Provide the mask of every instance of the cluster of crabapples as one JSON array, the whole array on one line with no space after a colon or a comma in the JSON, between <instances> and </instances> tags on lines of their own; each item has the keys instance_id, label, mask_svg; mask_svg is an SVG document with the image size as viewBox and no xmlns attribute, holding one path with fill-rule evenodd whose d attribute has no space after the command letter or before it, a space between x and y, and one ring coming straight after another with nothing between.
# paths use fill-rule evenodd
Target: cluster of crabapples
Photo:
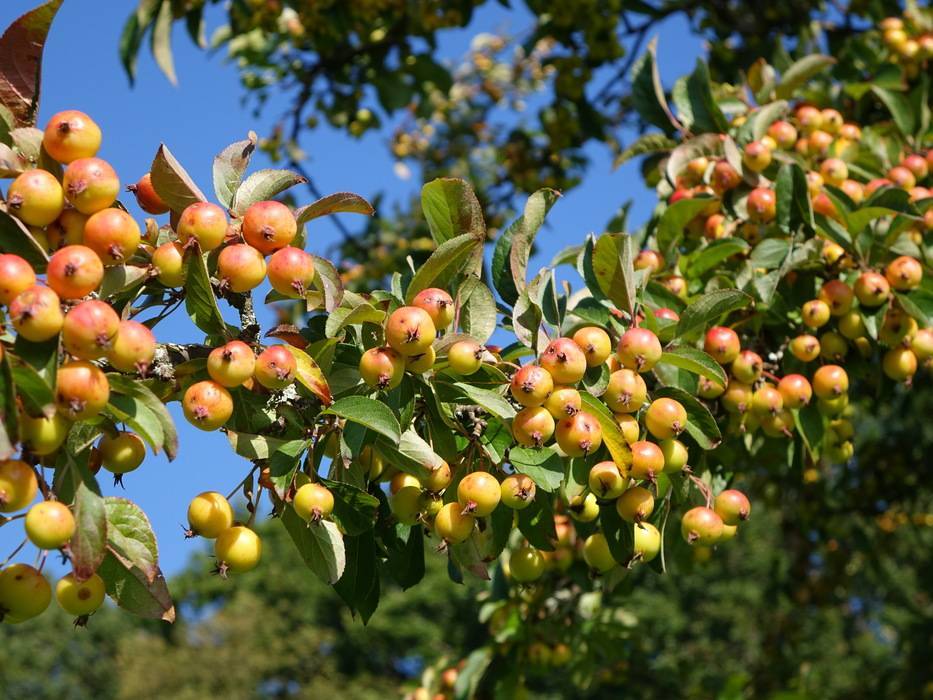
<instances>
[{"instance_id":1,"label":"cluster of crabapples","mask_svg":"<svg viewBox=\"0 0 933 700\"><path fill-rule=\"evenodd\" d=\"M121 183L112 165L97 156L102 140L101 129L87 114L71 110L53 115L42 136L42 151L57 163L20 172L9 185L4 210L20 223L27 244L42 250L42 263L33 264L13 252L0 255L0 299L7 324L0 357L15 343L58 344L53 406L40 411L18 400L18 434L21 458L0 463L0 512L11 513L30 506L36 495L37 464L53 467L73 422L99 421L102 435L93 452L92 469L105 468L118 478L142 465L147 451L142 437L101 417L112 396L108 371L144 377L152 370L158 347L150 326L128 317L139 310L127 305L122 316L105 298L107 277L132 279L131 270L170 292L186 283L186 256L216 250L217 294L240 293L253 289L268 276L272 288L285 297L300 298L315 274L313 258L303 250L289 245L297 234L297 222L290 208L276 201L255 202L233 226L224 208L207 202L193 203L172 219L172 227L141 227L118 201ZM190 385L181 398L185 417L200 430L216 430L232 416L233 402L229 389L243 384L256 391L280 390L294 381L296 358L281 345L257 349L238 340L214 349L206 364L210 378ZM35 615L49 603L43 576L35 568L16 563L0 571L0 606L7 621L19 621ZM72 514L39 479L44 499L25 514L28 539L43 549L61 549L66 556L75 525ZM68 576L59 585L59 598L65 608L83 616L101 603L103 584L96 575L81 583ZM129 188L144 211L155 216L169 212L147 174ZM235 528L217 537L217 552L236 551L244 536ZM27 589L36 605L23 613L22 598ZM235 569L233 553L222 559Z\"/></svg>"},{"instance_id":2,"label":"cluster of crabapples","mask_svg":"<svg viewBox=\"0 0 933 700\"><path fill-rule=\"evenodd\" d=\"M879 23L883 43L889 51L891 60L904 66L906 73L911 77L917 77L928 65L929 61L933 56L933 34L930 30L929 22L924 23L923 19L920 15L907 11L903 17L887 17Z\"/></svg>"},{"instance_id":3,"label":"cluster of crabapples","mask_svg":"<svg viewBox=\"0 0 933 700\"><path fill-rule=\"evenodd\" d=\"M651 371L663 352L658 337L648 329L633 327L623 334L614 353L611 337L601 327L587 326L549 343L535 362L517 369L510 379L509 392L519 409L510 425L514 442L523 447L540 449L554 440L563 457L582 458L598 453L603 441L601 423L585 408L579 385L588 369L608 363L612 372L602 400L615 415L619 428L631 450L631 464L600 461L590 468L585 490L562 505L567 512L556 516L559 543L570 545L568 517L587 523L598 518L601 503L614 503L619 515L633 527L635 560L650 561L660 552L661 534L648 519L655 507L655 478L664 472L679 472L687 465L688 449L677 437L687 426L687 412L681 403L668 397L649 400L647 386L641 374ZM400 523L425 522L442 540L456 545L473 534L477 519L490 516L497 507L524 510L535 500L535 480L522 473L504 474L501 479L489 471L477 470L465 474L456 485L456 501L444 497L453 475L449 464L442 462L421 479L402 471L391 476L389 502ZM373 388L386 390L398 385L405 371L426 373L436 362L433 346L437 328L446 328L453 319L454 301L446 291L432 287L415 296L411 306L401 307L388 316L385 331L386 345L365 351L360 362L360 375ZM721 494L714 508L694 508L683 516L683 534L689 543L711 544L732 536L739 521L749 515L748 499L735 490ZM524 545L512 552L507 566L513 579L523 583L539 579L549 558L563 559L567 551L546 552ZM487 351L474 340L457 340L447 348L446 371L466 377L479 371ZM582 556L593 569L604 572L617 565L604 535L597 531L581 545ZM363 460L371 467L370 475L383 472L382 459L369 446ZM639 414L647 432L643 437Z\"/></svg>"}]
</instances>

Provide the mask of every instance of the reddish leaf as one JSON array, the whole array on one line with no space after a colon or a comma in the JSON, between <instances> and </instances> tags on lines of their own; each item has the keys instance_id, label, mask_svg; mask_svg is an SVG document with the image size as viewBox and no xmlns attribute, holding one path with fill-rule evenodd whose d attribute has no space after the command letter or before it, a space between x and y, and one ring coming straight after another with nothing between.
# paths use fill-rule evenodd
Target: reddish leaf
<instances>
[{"instance_id":1,"label":"reddish leaf","mask_svg":"<svg viewBox=\"0 0 933 700\"><path fill-rule=\"evenodd\" d=\"M20 127L34 125L39 101L42 54L50 26L63 0L48 0L50 1L26 13L9 26L0 39L0 102L11 111Z\"/></svg>"}]
</instances>

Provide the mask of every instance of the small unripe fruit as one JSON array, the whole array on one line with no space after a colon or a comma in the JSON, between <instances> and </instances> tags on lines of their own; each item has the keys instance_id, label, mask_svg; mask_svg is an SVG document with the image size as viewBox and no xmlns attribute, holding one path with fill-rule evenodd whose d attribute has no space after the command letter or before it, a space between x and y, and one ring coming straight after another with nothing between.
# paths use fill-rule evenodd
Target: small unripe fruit
<instances>
[{"instance_id":1,"label":"small unripe fruit","mask_svg":"<svg viewBox=\"0 0 933 700\"><path fill-rule=\"evenodd\" d=\"M731 370L734 377L741 382L748 384L752 384L760 378L763 371L763 360L757 353L747 350L743 350L732 363Z\"/></svg>"},{"instance_id":2,"label":"small unripe fruit","mask_svg":"<svg viewBox=\"0 0 933 700\"><path fill-rule=\"evenodd\" d=\"M404 525L414 525L420 519L422 500L422 491L420 486L408 485L401 487L390 496L390 507L397 520Z\"/></svg>"},{"instance_id":3,"label":"small unripe fruit","mask_svg":"<svg viewBox=\"0 0 933 700\"><path fill-rule=\"evenodd\" d=\"M654 512L655 500L653 495L648 489L638 486L634 486L623 492L616 502L616 508L619 515L623 520L632 523L639 522L648 518Z\"/></svg>"},{"instance_id":4,"label":"small unripe fruit","mask_svg":"<svg viewBox=\"0 0 933 700\"><path fill-rule=\"evenodd\" d=\"M917 322L898 307L891 307L886 313L881 327L878 334L878 339L882 344L893 347L911 339L917 331Z\"/></svg>"},{"instance_id":5,"label":"small unripe fruit","mask_svg":"<svg viewBox=\"0 0 933 700\"><path fill-rule=\"evenodd\" d=\"M611 461L605 461L596 464L591 468L588 477L588 485L591 491L600 499L607 500L615 498L621 495L625 489L628 481L623 475L616 464Z\"/></svg>"},{"instance_id":6,"label":"small unripe fruit","mask_svg":"<svg viewBox=\"0 0 933 700\"><path fill-rule=\"evenodd\" d=\"M885 374L891 379L897 382L908 381L913 377L917 370L918 364L917 358L913 351L908 348L902 347L895 347L887 351L884 356L882 362L882 367Z\"/></svg>"},{"instance_id":7,"label":"small unripe fruit","mask_svg":"<svg viewBox=\"0 0 933 700\"><path fill-rule=\"evenodd\" d=\"M848 168L845 162L838 158L828 158L820 165L820 173L825 183L834 186L839 187L848 177Z\"/></svg>"},{"instance_id":8,"label":"small unripe fruit","mask_svg":"<svg viewBox=\"0 0 933 700\"><path fill-rule=\"evenodd\" d=\"M89 615L99 609L103 603L106 591L106 586L104 581L98 574L94 573L87 580L79 582L72 573L68 573L58 581L55 592L56 598L62 609L69 614L81 617Z\"/></svg>"},{"instance_id":9,"label":"small unripe fruit","mask_svg":"<svg viewBox=\"0 0 933 700\"><path fill-rule=\"evenodd\" d=\"M46 170L35 169L24 172L11 183L7 195L7 203L11 213L27 225L41 227L49 225L58 218L64 207L64 196L62 187L54 176Z\"/></svg>"},{"instance_id":10,"label":"small unripe fruit","mask_svg":"<svg viewBox=\"0 0 933 700\"><path fill-rule=\"evenodd\" d=\"M436 335L436 329L429 315L423 309L412 306L406 306L395 310L388 319L385 332L387 342L395 351L404 356L418 355L426 352L427 348L432 345Z\"/></svg>"},{"instance_id":11,"label":"small unripe fruit","mask_svg":"<svg viewBox=\"0 0 933 700\"><path fill-rule=\"evenodd\" d=\"M68 362L58 369L55 399L58 412L64 417L72 421L86 420L100 413L109 402L110 388L106 375L97 366L86 361L81 360Z\"/></svg>"},{"instance_id":12,"label":"small unripe fruit","mask_svg":"<svg viewBox=\"0 0 933 700\"><path fill-rule=\"evenodd\" d=\"M631 369L621 369L614 372L610 375L609 382L603 396L603 400L614 413L633 413L638 411L647 400L647 387L645 381L638 373Z\"/></svg>"},{"instance_id":13,"label":"small unripe fruit","mask_svg":"<svg viewBox=\"0 0 933 700\"><path fill-rule=\"evenodd\" d=\"M792 412L783 408L780 412L764 415L759 417L761 427L765 434L771 437L790 437L795 428L794 418Z\"/></svg>"},{"instance_id":14,"label":"small unripe fruit","mask_svg":"<svg viewBox=\"0 0 933 700\"><path fill-rule=\"evenodd\" d=\"M709 240L718 240L726 236L725 222L726 220L722 214L714 214L706 219L704 226L704 236Z\"/></svg>"},{"instance_id":15,"label":"small unripe fruit","mask_svg":"<svg viewBox=\"0 0 933 700\"><path fill-rule=\"evenodd\" d=\"M768 384L764 384L753 393L751 404L751 410L760 416L764 416L770 414L776 414L784 408L783 395L775 387Z\"/></svg>"},{"instance_id":16,"label":"small unripe fruit","mask_svg":"<svg viewBox=\"0 0 933 700\"><path fill-rule=\"evenodd\" d=\"M76 526L74 517L66 505L58 501L41 501L30 508L25 519L25 530L28 538L37 548L50 550L61 548L69 542L75 531Z\"/></svg>"},{"instance_id":17,"label":"small unripe fruit","mask_svg":"<svg viewBox=\"0 0 933 700\"><path fill-rule=\"evenodd\" d=\"M90 158L95 156L101 145L102 135L99 126L85 113L75 110L67 110L54 114L46 125L42 141L42 146L49 155L57 161L64 164L68 164L80 158Z\"/></svg>"},{"instance_id":18,"label":"small unripe fruit","mask_svg":"<svg viewBox=\"0 0 933 700\"><path fill-rule=\"evenodd\" d=\"M582 399L580 393L574 388L563 386L556 386L544 403L544 408L556 419L560 419L574 414L582 409Z\"/></svg>"},{"instance_id":19,"label":"small unripe fruit","mask_svg":"<svg viewBox=\"0 0 933 700\"><path fill-rule=\"evenodd\" d=\"M640 428L637 418L631 414L621 413L615 414L616 422L627 444L631 445L639 440Z\"/></svg>"},{"instance_id":20,"label":"small unripe fruit","mask_svg":"<svg viewBox=\"0 0 933 700\"><path fill-rule=\"evenodd\" d=\"M20 430L23 448L34 455L43 456L54 453L64 442L71 427L69 422L56 413L49 417L42 415L38 417L31 417L24 413L19 416Z\"/></svg>"},{"instance_id":21,"label":"small unripe fruit","mask_svg":"<svg viewBox=\"0 0 933 700\"><path fill-rule=\"evenodd\" d=\"M890 263L885 270L885 276L892 287L899 291L909 291L919 286L922 280L923 274L922 265L915 259L908 256L900 256Z\"/></svg>"},{"instance_id":22,"label":"small unripe fruit","mask_svg":"<svg viewBox=\"0 0 933 700\"><path fill-rule=\"evenodd\" d=\"M224 247L219 254L217 262L217 270L220 281L220 289L240 293L249 291L260 285L265 278L266 270L266 263L262 254L252 246L245 244L232 244Z\"/></svg>"},{"instance_id":23,"label":"small unripe fruit","mask_svg":"<svg viewBox=\"0 0 933 700\"><path fill-rule=\"evenodd\" d=\"M433 369L436 361L436 353L432 345L426 352L420 355L410 356L405 360L405 366L407 371L417 374L423 374Z\"/></svg>"},{"instance_id":24,"label":"small unripe fruit","mask_svg":"<svg viewBox=\"0 0 933 700\"><path fill-rule=\"evenodd\" d=\"M253 376L256 360L255 356L251 348L245 342L234 340L212 350L207 359L207 367L208 373L213 380L225 387L232 388L242 385L246 380Z\"/></svg>"},{"instance_id":25,"label":"small unripe fruit","mask_svg":"<svg viewBox=\"0 0 933 700\"><path fill-rule=\"evenodd\" d=\"M851 309L854 296L854 293L851 287L841 280L830 280L824 283L819 293L819 299L829 306L831 315L836 316L842 316Z\"/></svg>"},{"instance_id":26,"label":"small unripe fruit","mask_svg":"<svg viewBox=\"0 0 933 700\"><path fill-rule=\"evenodd\" d=\"M681 529L684 538L689 544L712 545L718 541L722 533L724 523L719 515L712 509L705 507L695 507L685 513L682 519Z\"/></svg>"},{"instance_id":27,"label":"small unripe fruit","mask_svg":"<svg viewBox=\"0 0 933 700\"><path fill-rule=\"evenodd\" d=\"M584 494L579 494L571 499L568 505L568 510L572 518L580 522L592 522L599 516L599 507L596 496L592 493Z\"/></svg>"},{"instance_id":28,"label":"small unripe fruit","mask_svg":"<svg viewBox=\"0 0 933 700\"><path fill-rule=\"evenodd\" d=\"M739 381L733 378L729 383L721 398L722 405L728 411L732 413L744 413L749 409L753 394L752 389L750 385Z\"/></svg>"},{"instance_id":29,"label":"small unripe fruit","mask_svg":"<svg viewBox=\"0 0 933 700\"><path fill-rule=\"evenodd\" d=\"M72 308L65 317L62 328L62 343L66 351L79 359L92 360L104 357L112 346L120 324L120 318L110 305L95 299L91 299L83 302Z\"/></svg>"},{"instance_id":30,"label":"small unripe fruit","mask_svg":"<svg viewBox=\"0 0 933 700\"><path fill-rule=\"evenodd\" d=\"M743 162L744 166L753 172L757 173L766 169L771 162L772 158L771 151L765 144L760 141L752 141L745 146L743 154Z\"/></svg>"},{"instance_id":31,"label":"small unripe fruit","mask_svg":"<svg viewBox=\"0 0 933 700\"><path fill-rule=\"evenodd\" d=\"M466 541L472 533L475 525L475 517L468 513L464 515L462 505L456 502L445 504L438 512L434 520L434 528L437 535L447 542L454 544Z\"/></svg>"},{"instance_id":32,"label":"small unripe fruit","mask_svg":"<svg viewBox=\"0 0 933 700\"><path fill-rule=\"evenodd\" d=\"M918 330L910 341L910 347L920 362L924 362L933 356L933 329L927 328Z\"/></svg>"},{"instance_id":33,"label":"small unripe fruit","mask_svg":"<svg viewBox=\"0 0 933 700\"><path fill-rule=\"evenodd\" d=\"M58 295L51 289L37 284L23 291L12 300L9 306L9 315L16 333L33 342L42 342L53 338L61 330L64 320Z\"/></svg>"},{"instance_id":34,"label":"small unripe fruit","mask_svg":"<svg viewBox=\"0 0 933 700\"><path fill-rule=\"evenodd\" d=\"M0 571L0 619L7 623L18 624L37 616L46 610L51 600L51 587L40 571L33 567L22 563L14 563Z\"/></svg>"},{"instance_id":35,"label":"small unripe fruit","mask_svg":"<svg viewBox=\"0 0 933 700\"><path fill-rule=\"evenodd\" d=\"M315 275L314 260L312 256L301 249L289 245L274 252L268 262L267 270L270 283L274 290L287 297L294 298L300 298L304 296Z\"/></svg>"},{"instance_id":36,"label":"small unripe fruit","mask_svg":"<svg viewBox=\"0 0 933 700\"><path fill-rule=\"evenodd\" d=\"M230 571L240 573L248 571L256 567L260 560L262 552L262 544L258 535L249 528L242 526L233 526L220 533L216 539L214 549L216 558Z\"/></svg>"},{"instance_id":37,"label":"small unripe fruit","mask_svg":"<svg viewBox=\"0 0 933 700\"><path fill-rule=\"evenodd\" d=\"M423 309L431 318L436 329L442 330L446 328L453 322L455 309L453 298L446 291L436 288L427 288L418 293L412 301L412 305Z\"/></svg>"},{"instance_id":38,"label":"small unripe fruit","mask_svg":"<svg viewBox=\"0 0 933 700\"><path fill-rule=\"evenodd\" d=\"M297 234L297 222L294 215L288 207L280 202L270 200L257 202L250 206L243 217L242 234L247 243L257 249L264 255L269 255L291 243Z\"/></svg>"},{"instance_id":39,"label":"small unripe fruit","mask_svg":"<svg viewBox=\"0 0 933 700\"><path fill-rule=\"evenodd\" d=\"M455 373L462 376L468 376L473 374L479 370L482 365L483 348L477 342L470 340L462 340L456 342L449 347L448 352L448 361L450 369Z\"/></svg>"},{"instance_id":40,"label":"small unripe fruit","mask_svg":"<svg viewBox=\"0 0 933 700\"><path fill-rule=\"evenodd\" d=\"M649 441L638 441L631 446L632 454L632 463L629 476L638 480L652 480L664 470L665 461L663 452L657 444Z\"/></svg>"},{"instance_id":41,"label":"small unripe fruit","mask_svg":"<svg viewBox=\"0 0 933 700\"><path fill-rule=\"evenodd\" d=\"M790 409L797 409L809 404L813 394L812 387L807 378L799 374L790 374L782 378L778 384L778 390L782 397L784 407Z\"/></svg>"},{"instance_id":42,"label":"small unripe fruit","mask_svg":"<svg viewBox=\"0 0 933 700\"><path fill-rule=\"evenodd\" d=\"M435 493L441 492L450 484L452 477L452 473L449 465L446 461L442 461L441 463L429 470L427 475L422 482L423 487L428 491Z\"/></svg>"},{"instance_id":43,"label":"small unripe fruit","mask_svg":"<svg viewBox=\"0 0 933 700\"><path fill-rule=\"evenodd\" d=\"M376 347L368 350L361 356L359 370L362 380L371 387L384 390L396 388L401 382L405 371L405 358L389 347Z\"/></svg>"},{"instance_id":44,"label":"small unripe fruit","mask_svg":"<svg viewBox=\"0 0 933 700\"><path fill-rule=\"evenodd\" d=\"M138 372L142 374L146 373L154 358L156 349L156 339L151 330L143 324L132 320L124 320L119 323L116 335L107 354L107 360L115 368L124 372Z\"/></svg>"},{"instance_id":45,"label":"small unripe fruit","mask_svg":"<svg viewBox=\"0 0 933 700\"><path fill-rule=\"evenodd\" d=\"M476 517L483 517L492 513L498 505L501 497L501 486L494 476L486 472L478 471L467 474L460 482L457 489L457 496L459 503L463 510Z\"/></svg>"},{"instance_id":46,"label":"small unripe fruit","mask_svg":"<svg viewBox=\"0 0 933 700\"><path fill-rule=\"evenodd\" d=\"M185 281L184 257L182 245L176 242L166 242L153 251L152 258L152 263L157 273L157 280L167 287L181 287Z\"/></svg>"},{"instance_id":47,"label":"small unripe fruit","mask_svg":"<svg viewBox=\"0 0 933 700\"><path fill-rule=\"evenodd\" d=\"M863 337L867 334L867 329L860 313L853 310L842 316L838 320L837 324L840 336L851 341Z\"/></svg>"},{"instance_id":48,"label":"small unripe fruit","mask_svg":"<svg viewBox=\"0 0 933 700\"><path fill-rule=\"evenodd\" d=\"M798 136L796 128L789 122L783 120L779 120L770 125L767 132L769 136L774 139L779 148L786 150L793 148L797 140Z\"/></svg>"},{"instance_id":49,"label":"small unripe fruit","mask_svg":"<svg viewBox=\"0 0 933 700\"><path fill-rule=\"evenodd\" d=\"M654 333L649 330L641 328L631 328L623 334L617 349L618 358L625 368L631 369L640 372L649 372L660 359L662 352L660 341Z\"/></svg>"},{"instance_id":50,"label":"small unripe fruit","mask_svg":"<svg viewBox=\"0 0 933 700\"><path fill-rule=\"evenodd\" d=\"M271 390L281 390L293 382L297 369L297 361L294 355L283 345L273 345L262 351L256 359L254 371L254 378L263 386Z\"/></svg>"},{"instance_id":51,"label":"small unripe fruit","mask_svg":"<svg viewBox=\"0 0 933 700\"><path fill-rule=\"evenodd\" d=\"M686 425L687 419L686 411L682 404L675 400L667 398L660 398L653 401L649 406L645 415L645 423L648 430L654 437L662 440L674 438L682 432Z\"/></svg>"},{"instance_id":52,"label":"small unripe fruit","mask_svg":"<svg viewBox=\"0 0 933 700\"><path fill-rule=\"evenodd\" d=\"M688 451L685 445L678 440L673 438L661 441L660 446L664 459L664 472L671 473L682 471L688 460Z\"/></svg>"},{"instance_id":53,"label":"small unripe fruit","mask_svg":"<svg viewBox=\"0 0 933 700\"><path fill-rule=\"evenodd\" d=\"M151 181L151 177L150 173L145 173L136 184L130 185L127 189L135 195L138 204L141 209L149 214L158 215L168 212L170 208L162 199L156 191Z\"/></svg>"},{"instance_id":54,"label":"small unripe fruit","mask_svg":"<svg viewBox=\"0 0 933 700\"><path fill-rule=\"evenodd\" d=\"M664 266L664 262L657 251L645 249L640 251L636 256L633 264L635 270L647 270L649 274L659 272Z\"/></svg>"},{"instance_id":55,"label":"small unripe fruit","mask_svg":"<svg viewBox=\"0 0 933 700\"><path fill-rule=\"evenodd\" d=\"M661 548L661 535L655 526L647 522L640 522L634 526L634 535L633 554L640 558L644 562L649 562L656 558Z\"/></svg>"},{"instance_id":56,"label":"small unripe fruit","mask_svg":"<svg viewBox=\"0 0 933 700\"><path fill-rule=\"evenodd\" d=\"M562 451L569 457L580 457L595 452L602 445L602 430L600 424L595 417L583 410L571 416L560 420L556 428L556 439Z\"/></svg>"},{"instance_id":57,"label":"small unripe fruit","mask_svg":"<svg viewBox=\"0 0 933 700\"><path fill-rule=\"evenodd\" d=\"M521 510L528 507L533 502L536 492L536 483L529 477L522 474L514 474L505 478L501 483L501 503L508 508L515 510Z\"/></svg>"},{"instance_id":58,"label":"small unripe fruit","mask_svg":"<svg viewBox=\"0 0 933 700\"><path fill-rule=\"evenodd\" d=\"M587 368L587 358L583 350L571 338L559 338L550 342L540 356L539 361L540 366L550 373L556 384L573 385L582 380Z\"/></svg>"},{"instance_id":59,"label":"small unripe fruit","mask_svg":"<svg viewBox=\"0 0 933 700\"><path fill-rule=\"evenodd\" d=\"M595 367L603 364L612 353L612 344L609 336L603 329L593 326L578 329L573 336L573 340L584 353L588 367Z\"/></svg>"},{"instance_id":60,"label":"small unripe fruit","mask_svg":"<svg viewBox=\"0 0 933 700\"><path fill-rule=\"evenodd\" d=\"M848 394L843 394L837 397L826 399L818 397L817 406L821 414L826 416L833 417L840 415L846 409L849 401Z\"/></svg>"},{"instance_id":61,"label":"small unripe fruit","mask_svg":"<svg viewBox=\"0 0 933 700\"><path fill-rule=\"evenodd\" d=\"M187 517L191 533L209 539L214 539L222 532L233 526L234 518L234 512L228 500L220 493L211 491L201 493L190 502L187 512Z\"/></svg>"},{"instance_id":62,"label":"small unripe fruit","mask_svg":"<svg viewBox=\"0 0 933 700\"><path fill-rule=\"evenodd\" d=\"M512 422L512 431L514 439L522 446L533 447L539 447L546 443L553 436L555 429L555 419L545 408L540 407L527 407L517 413Z\"/></svg>"},{"instance_id":63,"label":"small unripe fruit","mask_svg":"<svg viewBox=\"0 0 933 700\"><path fill-rule=\"evenodd\" d=\"M723 491L716 497L714 507L716 514L720 516L724 524L732 526L737 525L749 518L751 507L749 500L742 492L734 489L729 489Z\"/></svg>"},{"instance_id":64,"label":"small unripe fruit","mask_svg":"<svg viewBox=\"0 0 933 700\"><path fill-rule=\"evenodd\" d=\"M726 160L720 160L715 165L710 178L710 184L716 194L720 196L726 192L735 188L741 183L742 179L741 175Z\"/></svg>"},{"instance_id":65,"label":"small unripe fruit","mask_svg":"<svg viewBox=\"0 0 933 700\"><path fill-rule=\"evenodd\" d=\"M89 215L109 207L115 202L120 190L120 182L111 165L102 159L92 157L74 160L65 169L62 183L65 197L79 212Z\"/></svg>"},{"instance_id":66,"label":"small unripe fruit","mask_svg":"<svg viewBox=\"0 0 933 700\"><path fill-rule=\"evenodd\" d=\"M774 191L768 188L760 187L752 190L747 199L747 208L749 220L755 223L768 223L774 219L776 214L776 197Z\"/></svg>"},{"instance_id":67,"label":"small unripe fruit","mask_svg":"<svg viewBox=\"0 0 933 700\"><path fill-rule=\"evenodd\" d=\"M406 472L397 472L391 479L389 485L390 494L394 495L402 489L406 487L414 487L421 490L422 486L421 481L415 476Z\"/></svg>"},{"instance_id":68,"label":"small unripe fruit","mask_svg":"<svg viewBox=\"0 0 933 700\"><path fill-rule=\"evenodd\" d=\"M734 361L738 355L741 349L741 344L738 336L732 329L721 326L717 326L710 329L705 336L704 345L704 350L715 359L719 363L725 365Z\"/></svg>"},{"instance_id":69,"label":"small unripe fruit","mask_svg":"<svg viewBox=\"0 0 933 700\"><path fill-rule=\"evenodd\" d=\"M36 276L32 266L25 260L16 254L0 254L0 303L9 305L18 295L36 284Z\"/></svg>"},{"instance_id":70,"label":"small unripe fruit","mask_svg":"<svg viewBox=\"0 0 933 700\"><path fill-rule=\"evenodd\" d=\"M807 334L803 334L792 339L789 344L789 348L794 357L803 362L810 362L817 358L820 354L821 349L819 341L815 336Z\"/></svg>"},{"instance_id":71,"label":"small unripe fruit","mask_svg":"<svg viewBox=\"0 0 933 700\"><path fill-rule=\"evenodd\" d=\"M0 512L5 513L18 511L31 503L34 499L38 490L38 482L34 469L21 460L0 460Z\"/></svg>"},{"instance_id":72,"label":"small unripe fruit","mask_svg":"<svg viewBox=\"0 0 933 700\"><path fill-rule=\"evenodd\" d=\"M887 171L887 178L896 186L906 190L909 190L916 186L916 179L913 173L908 169L902 166L896 166Z\"/></svg>"},{"instance_id":73,"label":"small unripe fruit","mask_svg":"<svg viewBox=\"0 0 933 700\"><path fill-rule=\"evenodd\" d=\"M333 512L334 504L334 497L330 490L318 483L306 483L297 489L293 501L293 506L297 515L307 522L316 522L327 517Z\"/></svg>"},{"instance_id":74,"label":"small unripe fruit","mask_svg":"<svg viewBox=\"0 0 933 700\"><path fill-rule=\"evenodd\" d=\"M725 387L717 381L703 375L699 375L698 380L698 395L702 398L710 400L718 398L724 393Z\"/></svg>"},{"instance_id":75,"label":"small unripe fruit","mask_svg":"<svg viewBox=\"0 0 933 700\"><path fill-rule=\"evenodd\" d=\"M209 202L196 202L186 207L180 216L176 228L179 240L182 244L186 244L193 238L197 241L202 251L210 251L220 246L224 241L227 231L228 223L226 214L222 208Z\"/></svg>"},{"instance_id":76,"label":"small unripe fruit","mask_svg":"<svg viewBox=\"0 0 933 700\"><path fill-rule=\"evenodd\" d=\"M808 301L802 305L802 319L804 324L811 328L818 328L828 323L831 316L831 310L829 304L821 299Z\"/></svg>"},{"instance_id":77,"label":"small unripe fruit","mask_svg":"<svg viewBox=\"0 0 933 700\"><path fill-rule=\"evenodd\" d=\"M585 541L583 547L583 557L589 567L601 573L606 573L618 565L611 553L606 538L600 531L589 536Z\"/></svg>"},{"instance_id":78,"label":"small unripe fruit","mask_svg":"<svg viewBox=\"0 0 933 700\"><path fill-rule=\"evenodd\" d=\"M844 394L848 391L849 385L848 375L844 369L837 365L826 365L817 369L813 377L812 384L813 390L816 396L821 399L827 400L836 398Z\"/></svg>"},{"instance_id":79,"label":"small unripe fruit","mask_svg":"<svg viewBox=\"0 0 933 700\"><path fill-rule=\"evenodd\" d=\"M121 265L139 249L141 238L140 228L134 219L125 211L114 208L105 208L93 214L86 222L83 243L97 254L105 266Z\"/></svg>"},{"instance_id":80,"label":"small unripe fruit","mask_svg":"<svg viewBox=\"0 0 933 700\"><path fill-rule=\"evenodd\" d=\"M116 475L120 475L131 472L138 468L144 460L146 455L146 447L140 436L130 432L119 432L116 436L104 434L98 444L98 449L100 453L102 466L107 470Z\"/></svg>"},{"instance_id":81,"label":"small unripe fruit","mask_svg":"<svg viewBox=\"0 0 933 700\"><path fill-rule=\"evenodd\" d=\"M516 581L521 583L525 583L534 581L541 577L545 569L545 562L544 558L538 550L528 546L524 546L512 552L509 558L509 571L512 578Z\"/></svg>"},{"instance_id":82,"label":"small unripe fruit","mask_svg":"<svg viewBox=\"0 0 933 700\"><path fill-rule=\"evenodd\" d=\"M186 390L182 402L183 411L186 419L199 429L206 431L216 430L226 423L229 419L233 412L233 401L229 392L220 384L210 379L193 384Z\"/></svg>"},{"instance_id":83,"label":"small unripe fruit","mask_svg":"<svg viewBox=\"0 0 933 700\"><path fill-rule=\"evenodd\" d=\"M100 258L91 248L83 245L69 245L55 252L50 258L47 269L47 284L63 299L77 299L85 296L98 289L103 279L104 268Z\"/></svg>"},{"instance_id":84,"label":"small unripe fruit","mask_svg":"<svg viewBox=\"0 0 933 700\"><path fill-rule=\"evenodd\" d=\"M513 397L519 404L528 407L541 406L551 393L554 388L554 382L550 373L538 365L524 365L513 376L510 383L510 390Z\"/></svg>"}]
</instances>

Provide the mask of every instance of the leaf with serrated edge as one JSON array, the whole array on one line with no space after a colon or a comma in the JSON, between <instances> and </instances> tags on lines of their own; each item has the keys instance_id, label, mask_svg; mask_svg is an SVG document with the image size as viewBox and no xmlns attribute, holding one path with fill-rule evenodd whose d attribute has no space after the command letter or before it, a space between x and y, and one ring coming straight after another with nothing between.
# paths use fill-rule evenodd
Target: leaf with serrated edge
<instances>
[{"instance_id":1,"label":"leaf with serrated edge","mask_svg":"<svg viewBox=\"0 0 933 700\"><path fill-rule=\"evenodd\" d=\"M372 205L364 198L356 194L348 192L339 192L324 197L295 211L296 218L299 225L304 224L316 218L337 213L353 213L372 216L375 211Z\"/></svg>"}]
</instances>

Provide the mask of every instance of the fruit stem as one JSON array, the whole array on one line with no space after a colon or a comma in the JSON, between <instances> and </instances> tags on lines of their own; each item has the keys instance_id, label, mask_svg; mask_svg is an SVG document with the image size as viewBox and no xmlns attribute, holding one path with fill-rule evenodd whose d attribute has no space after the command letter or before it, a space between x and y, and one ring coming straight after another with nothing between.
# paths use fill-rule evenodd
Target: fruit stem
<instances>
[{"instance_id":1,"label":"fruit stem","mask_svg":"<svg viewBox=\"0 0 933 700\"><path fill-rule=\"evenodd\" d=\"M259 467L258 465L254 465L247 475L238 483L226 497L226 500L231 500L236 494L254 474Z\"/></svg>"},{"instance_id":2,"label":"fruit stem","mask_svg":"<svg viewBox=\"0 0 933 700\"><path fill-rule=\"evenodd\" d=\"M28 542L28 538L24 538L23 540L11 553L0 565L0 569L3 569L23 548Z\"/></svg>"}]
</instances>

